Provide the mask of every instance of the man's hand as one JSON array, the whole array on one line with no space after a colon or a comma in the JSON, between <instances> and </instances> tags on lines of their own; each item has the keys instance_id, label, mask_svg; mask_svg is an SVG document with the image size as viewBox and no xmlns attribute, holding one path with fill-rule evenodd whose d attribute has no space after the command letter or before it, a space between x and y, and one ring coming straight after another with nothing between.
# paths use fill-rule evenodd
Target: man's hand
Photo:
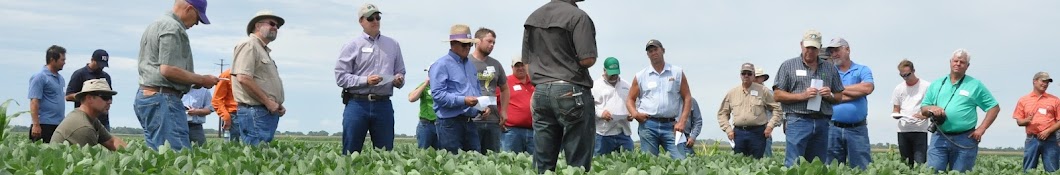
<instances>
[{"instance_id":1,"label":"man's hand","mask_svg":"<svg viewBox=\"0 0 1060 175\"><path fill-rule=\"evenodd\" d=\"M612 120L612 116L610 112L608 110L604 110L601 116L601 118L605 120L606 121L610 121Z\"/></svg>"},{"instance_id":2,"label":"man's hand","mask_svg":"<svg viewBox=\"0 0 1060 175\"><path fill-rule=\"evenodd\" d=\"M645 123L648 118L648 115L640 112L636 112L635 114L629 115L631 116L636 120L641 123Z\"/></svg>"},{"instance_id":3,"label":"man's hand","mask_svg":"<svg viewBox=\"0 0 1060 175\"><path fill-rule=\"evenodd\" d=\"M675 124L674 127L674 131L680 132L684 133L685 129L685 122L676 121L679 122Z\"/></svg>"},{"instance_id":4,"label":"man's hand","mask_svg":"<svg viewBox=\"0 0 1060 175\"><path fill-rule=\"evenodd\" d=\"M277 110L277 114L281 117L284 116L286 112L286 108L281 104L279 107L278 112Z\"/></svg>"},{"instance_id":5,"label":"man's hand","mask_svg":"<svg viewBox=\"0 0 1060 175\"><path fill-rule=\"evenodd\" d=\"M466 96L464 100L465 104L465 105L469 106L473 106L477 105L478 101L476 97Z\"/></svg>"},{"instance_id":6,"label":"man's hand","mask_svg":"<svg viewBox=\"0 0 1060 175\"><path fill-rule=\"evenodd\" d=\"M397 87L402 87L404 83L404 78L403 74L398 74L397 76L396 74L392 84Z\"/></svg>"},{"instance_id":7,"label":"man's hand","mask_svg":"<svg viewBox=\"0 0 1060 175\"><path fill-rule=\"evenodd\" d=\"M492 112L491 109L492 108L487 108L489 107L485 108L481 114L482 117L483 115L483 118L490 116L491 112Z\"/></svg>"},{"instance_id":8,"label":"man's hand","mask_svg":"<svg viewBox=\"0 0 1060 175\"><path fill-rule=\"evenodd\" d=\"M818 94L818 90L817 89L812 87L808 87L803 93L800 93L802 97L801 99L804 100L809 100L809 99L814 97Z\"/></svg>"},{"instance_id":9,"label":"man's hand","mask_svg":"<svg viewBox=\"0 0 1060 175\"><path fill-rule=\"evenodd\" d=\"M693 147L695 142L695 138L687 138L686 145L688 147Z\"/></svg>"},{"instance_id":10,"label":"man's hand","mask_svg":"<svg viewBox=\"0 0 1060 175\"><path fill-rule=\"evenodd\" d=\"M985 133L985 129L979 128L980 129L976 129L970 136L969 134L969 138L976 140L976 142L981 142L982 137Z\"/></svg>"},{"instance_id":11,"label":"man's hand","mask_svg":"<svg viewBox=\"0 0 1060 175\"><path fill-rule=\"evenodd\" d=\"M822 88L818 90L817 95L820 95L825 98L829 98L833 95L829 87L822 87Z\"/></svg>"},{"instance_id":12,"label":"man's hand","mask_svg":"<svg viewBox=\"0 0 1060 175\"><path fill-rule=\"evenodd\" d=\"M117 149L122 149L127 147L127 143L123 141L120 137L112 137L114 140L114 147Z\"/></svg>"},{"instance_id":13,"label":"man's hand","mask_svg":"<svg viewBox=\"0 0 1060 175\"><path fill-rule=\"evenodd\" d=\"M731 141L734 141L735 135L734 136L734 131L731 131L727 132L728 139Z\"/></svg>"},{"instance_id":14,"label":"man's hand","mask_svg":"<svg viewBox=\"0 0 1060 175\"><path fill-rule=\"evenodd\" d=\"M1045 140L1053 133L1055 132L1046 131L1042 131L1037 134L1038 139L1043 140Z\"/></svg>"},{"instance_id":15,"label":"man's hand","mask_svg":"<svg viewBox=\"0 0 1060 175\"><path fill-rule=\"evenodd\" d=\"M265 106L270 113L274 114L278 114L281 107L280 104L275 102L270 99L269 101L265 103Z\"/></svg>"},{"instance_id":16,"label":"man's hand","mask_svg":"<svg viewBox=\"0 0 1060 175\"><path fill-rule=\"evenodd\" d=\"M768 125L764 132L766 138L771 138L771 134L773 130L774 127L770 127Z\"/></svg>"},{"instance_id":17,"label":"man's hand","mask_svg":"<svg viewBox=\"0 0 1060 175\"><path fill-rule=\"evenodd\" d=\"M377 75L372 75L368 77L367 81L368 85L374 86L381 82L382 81L382 77Z\"/></svg>"},{"instance_id":18,"label":"man's hand","mask_svg":"<svg viewBox=\"0 0 1060 175\"><path fill-rule=\"evenodd\" d=\"M31 126L31 130L30 134L35 138L37 138L41 136L42 129L41 128L39 124L34 124ZM50 139L49 137L48 139Z\"/></svg>"},{"instance_id":19,"label":"man's hand","mask_svg":"<svg viewBox=\"0 0 1060 175\"><path fill-rule=\"evenodd\" d=\"M224 119L222 128L226 130L230 129L230 128L232 124L232 120L230 118L228 119Z\"/></svg>"},{"instance_id":20,"label":"man's hand","mask_svg":"<svg viewBox=\"0 0 1060 175\"><path fill-rule=\"evenodd\" d=\"M211 88L215 85L216 85L219 80L220 82L220 79L215 76L211 75L202 75L204 76L197 85L203 88L207 88L207 89Z\"/></svg>"}]
</instances>

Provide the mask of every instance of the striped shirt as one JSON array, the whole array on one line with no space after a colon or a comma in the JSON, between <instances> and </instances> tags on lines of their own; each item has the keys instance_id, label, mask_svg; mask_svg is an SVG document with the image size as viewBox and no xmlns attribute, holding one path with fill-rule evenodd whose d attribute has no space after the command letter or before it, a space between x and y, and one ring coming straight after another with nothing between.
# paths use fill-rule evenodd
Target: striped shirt
<instances>
[{"instance_id":1,"label":"striped shirt","mask_svg":"<svg viewBox=\"0 0 1060 175\"><path fill-rule=\"evenodd\" d=\"M817 60L817 70L809 70L809 68L803 61L801 57L796 57L783 62L778 71L773 88L791 93L803 93L811 84L811 79L819 79L823 80L823 86L828 86L834 93L842 92L844 89L842 82L838 73L839 71L834 64L820 59ZM820 111L807 110L807 101L782 103L781 107L785 113L807 114L815 114L832 115L832 107L834 104L826 100L822 100L821 104Z\"/></svg>"}]
</instances>

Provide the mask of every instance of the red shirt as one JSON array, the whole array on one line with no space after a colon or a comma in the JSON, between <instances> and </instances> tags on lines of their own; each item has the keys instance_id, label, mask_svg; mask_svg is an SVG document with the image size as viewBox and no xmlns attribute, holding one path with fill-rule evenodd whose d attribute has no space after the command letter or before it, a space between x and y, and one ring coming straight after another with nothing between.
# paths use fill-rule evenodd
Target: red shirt
<instances>
[{"instance_id":1,"label":"red shirt","mask_svg":"<svg viewBox=\"0 0 1060 175\"><path fill-rule=\"evenodd\" d=\"M507 110L507 114L508 118L505 123L505 126L509 127L528 128L532 128L532 122L531 103L532 95L535 89L535 87L528 81L520 81L513 75L509 75L507 78L507 85L509 89L510 98ZM525 78L529 80L529 76ZM499 97L499 91L497 91Z\"/></svg>"}]
</instances>

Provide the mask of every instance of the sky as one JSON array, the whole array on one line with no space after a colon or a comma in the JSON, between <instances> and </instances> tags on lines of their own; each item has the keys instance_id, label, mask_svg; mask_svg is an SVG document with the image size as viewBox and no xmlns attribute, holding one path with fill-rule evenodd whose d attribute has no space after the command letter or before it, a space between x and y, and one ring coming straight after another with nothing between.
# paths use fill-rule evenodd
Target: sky
<instances>
[{"instance_id":1,"label":"sky","mask_svg":"<svg viewBox=\"0 0 1060 175\"><path fill-rule=\"evenodd\" d=\"M1060 48L1060 13L1051 13L1060 6L1058 1L911 1L711 1L677 0L669 1L591 0L578 4L595 21L600 58L615 57L621 61L622 78L631 81L634 73L650 65L643 47L649 39L657 39L665 45L667 63L685 68L692 94L699 102L704 118L703 132L698 139L725 139L717 123L716 111L725 92L739 83L739 64L750 61L774 76L779 63L799 55L798 43L806 30L817 29L826 41L841 36L850 42L853 62L870 67L874 74L876 91L869 96L869 126L871 143L896 143L896 121L890 118L892 90L901 82L896 66L902 58L915 62L918 76L925 80L941 78L948 73L948 60L955 49L964 48L972 54L968 74L982 81L1000 103L1000 115L984 136L981 147L1022 147L1026 135L1011 116L1017 98L1030 93L1032 75L1039 71L1060 72L1048 63L1056 57L1053 49ZM279 131L341 131L342 107L333 71L341 46L363 32L357 21L357 9L367 1L339 0L294 1L290 0L214 0L206 9L212 24L195 26L188 31L194 56L196 73L217 75L220 71L219 63L230 64L234 45L245 36L245 26L257 11L267 9L286 19L277 40L270 44L286 89L287 115L280 119ZM132 102L138 86L136 66L140 37L147 25L172 9L173 1L78 1L62 0L34 1L0 0L0 33L7 34L0 39L0 83L0 99L14 99L22 105L12 107L12 111L28 110L27 80L44 66L44 51L52 44L67 48L67 64L60 74L66 77L87 63L93 50L105 48L111 55L110 67L104 70L112 74L117 95L110 109L112 126L140 127L133 112ZM372 1L383 13L381 33L400 42L407 72L407 87L394 91L395 133L411 135L415 133L418 104L406 102L404 97L427 76L422 69L447 52L448 29L454 24L491 28L497 32L497 43L491 56L505 63L520 52L521 24L531 12L549 1L541 0L500 1L477 0L444 0L440 1ZM589 69L592 75L602 75L602 61ZM13 124L30 125L29 115L14 119ZM205 127L216 128L217 118L211 115ZM773 136L779 141L785 137L778 129ZM66 110L73 110L73 103L67 103Z\"/></svg>"}]
</instances>

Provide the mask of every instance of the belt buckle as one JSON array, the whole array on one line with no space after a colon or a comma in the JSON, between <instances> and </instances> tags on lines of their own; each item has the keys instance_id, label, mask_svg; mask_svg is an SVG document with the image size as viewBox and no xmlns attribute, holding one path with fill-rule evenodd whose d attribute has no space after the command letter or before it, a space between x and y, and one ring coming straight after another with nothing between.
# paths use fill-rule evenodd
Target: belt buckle
<instances>
[{"instance_id":1,"label":"belt buckle","mask_svg":"<svg viewBox=\"0 0 1060 175\"><path fill-rule=\"evenodd\" d=\"M367 94L367 96L366 96L368 101L376 101L375 97L377 96L374 94Z\"/></svg>"}]
</instances>

